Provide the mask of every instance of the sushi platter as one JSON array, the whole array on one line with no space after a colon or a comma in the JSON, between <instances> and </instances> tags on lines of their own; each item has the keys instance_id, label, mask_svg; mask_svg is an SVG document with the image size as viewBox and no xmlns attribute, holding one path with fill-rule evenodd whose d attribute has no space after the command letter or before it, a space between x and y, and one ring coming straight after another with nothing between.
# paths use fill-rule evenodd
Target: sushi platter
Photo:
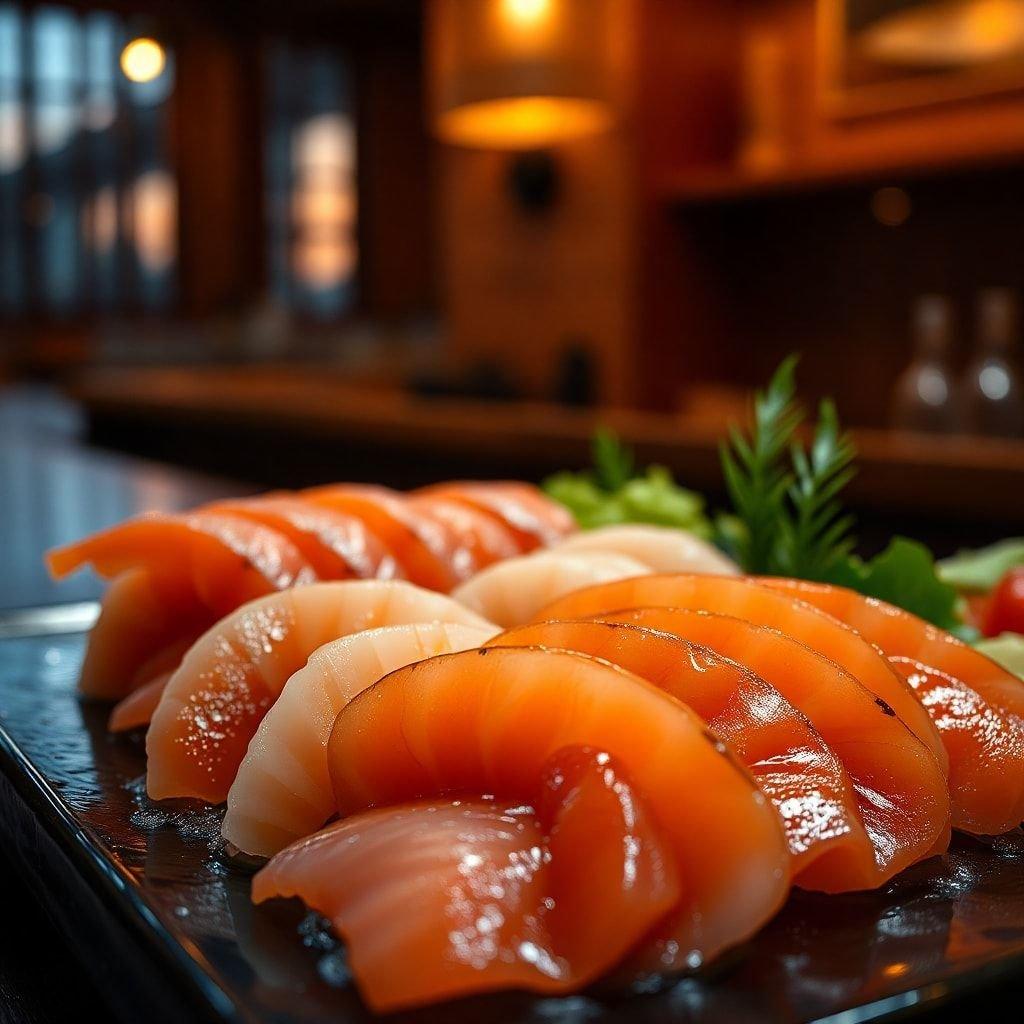
<instances>
[{"instance_id":1,"label":"sushi platter","mask_svg":"<svg viewBox=\"0 0 1024 1024\"><path fill-rule=\"evenodd\" d=\"M75 688L86 636L60 633L0 639L0 821L9 846L33 873L63 934L84 948L83 958L124 1020L286 1022L372 1020L349 981L343 951L322 926L296 905L253 907L249 897L251 873L222 859L214 843L220 816L166 812L145 800L141 784L146 759L140 743L112 739L106 729L107 708L80 701ZM473 998L413 1012L410 1019L428 1021L671 1021L806 1022L828 1020L856 1007L855 1020L884 1020L1006 985L1024 973L1024 872L1012 849L958 837L946 857L917 865L881 891L832 896L796 891L774 921L708 977L683 978L661 993L626 997L596 993L555 1000L508 993Z\"/></svg>"},{"instance_id":2,"label":"sushi platter","mask_svg":"<svg viewBox=\"0 0 1024 1024\"><path fill-rule=\"evenodd\" d=\"M790 363L756 399L753 435L734 434L722 462L736 514L708 520L701 502L655 470L635 478L630 460L604 439L594 477L565 475L547 484L457 481L405 494L366 484L339 484L136 517L46 554L56 579L88 565L109 583L91 630L65 608L0 623L0 820L64 931L94 958L123 1017L289 1022L372 1019L539 1021L726 1020L789 1024L890 1019L1005 982L1024 970L1024 683L1013 663L1013 630L990 652L976 623L1008 620L1005 590L971 604L920 545L900 537L869 563L854 555L851 524L837 501L854 454L826 402L807 453L799 445Z\"/></svg>"}]
</instances>

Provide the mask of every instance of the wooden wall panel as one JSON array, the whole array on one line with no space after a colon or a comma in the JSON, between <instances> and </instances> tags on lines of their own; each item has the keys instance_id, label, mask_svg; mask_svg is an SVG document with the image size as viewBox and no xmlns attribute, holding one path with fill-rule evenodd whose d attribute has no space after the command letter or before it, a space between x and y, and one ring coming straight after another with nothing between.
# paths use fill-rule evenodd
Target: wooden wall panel
<instances>
[{"instance_id":1,"label":"wooden wall panel","mask_svg":"<svg viewBox=\"0 0 1024 1024\"><path fill-rule=\"evenodd\" d=\"M887 166L932 166L960 162L971 162L1011 152L1024 152L1024 90L907 108L848 119L835 118L821 104L818 77L818 41L816 31L816 0L744 0L742 29L745 33L757 27L774 32L782 42L790 73L789 119L793 137L793 163L853 174Z\"/></svg>"},{"instance_id":2,"label":"wooden wall panel","mask_svg":"<svg viewBox=\"0 0 1024 1024\"><path fill-rule=\"evenodd\" d=\"M631 398L632 336L633 203L628 138L621 132L581 140L559 148L555 153L560 175L560 195L552 209L534 214L519 207L507 189L509 155L447 148L440 153L441 185L439 220L443 274L441 294L450 354L459 367L483 359L502 364L530 396L550 395L562 350L573 342L585 345L596 361L600 397L616 404Z\"/></svg>"},{"instance_id":3,"label":"wooden wall panel","mask_svg":"<svg viewBox=\"0 0 1024 1024\"><path fill-rule=\"evenodd\" d=\"M250 37L230 36L198 29L176 39L177 81L175 99L175 158L180 182L179 207L180 228L179 275L182 312L189 316L205 316L227 310L237 310L258 298L264 272L262 145L262 83L257 43Z\"/></svg>"}]
</instances>

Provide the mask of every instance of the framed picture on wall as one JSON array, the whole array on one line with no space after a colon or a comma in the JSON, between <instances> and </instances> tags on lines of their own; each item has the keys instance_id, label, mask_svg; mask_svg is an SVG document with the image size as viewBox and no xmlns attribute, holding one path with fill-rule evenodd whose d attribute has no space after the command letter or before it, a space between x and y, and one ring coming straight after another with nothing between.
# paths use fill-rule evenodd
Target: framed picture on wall
<instances>
[{"instance_id":1,"label":"framed picture on wall","mask_svg":"<svg viewBox=\"0 0 1024 1024\"><path fill-rule=\"evenodd\" d=\"M825 112L835 117L857 117L1024 88L1024 0L817 0L820 85Z\"/></svg>"}]
</instances>

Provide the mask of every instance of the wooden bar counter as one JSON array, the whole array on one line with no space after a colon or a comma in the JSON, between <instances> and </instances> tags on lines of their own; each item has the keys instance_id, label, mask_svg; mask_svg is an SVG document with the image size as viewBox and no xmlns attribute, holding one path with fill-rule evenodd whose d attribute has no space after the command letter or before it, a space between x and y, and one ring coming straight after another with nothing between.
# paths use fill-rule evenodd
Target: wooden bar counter
<instances>
[{"instance_id":1,"label":"wooden bar counter","mask_svg":"<svg viewBox=\"0 0 1024 1024\"><path fill-rule=\"evenodd\" d=\"M364 388L313 369L145 369L92 371L78 379L72 390L87 412L94 441L275 486L296 486L331 479L368 479L404 487L452 476L539 478L555 470L587 466L591 434L599 423L610 427L637 450L638 461L666 464L681 483L717 497L722 487L717 448L725 432L724 422L618 409L580 410L539 403L501 403L419 397L393 390ZM872 517L890 517L902 526L939 521L982 525L990 529L1024 529L1024 441L1001 441L968 437L936 437L875 430L856 430L859 473L848 490L850 504Z\"/></svg>"}]
</instances>

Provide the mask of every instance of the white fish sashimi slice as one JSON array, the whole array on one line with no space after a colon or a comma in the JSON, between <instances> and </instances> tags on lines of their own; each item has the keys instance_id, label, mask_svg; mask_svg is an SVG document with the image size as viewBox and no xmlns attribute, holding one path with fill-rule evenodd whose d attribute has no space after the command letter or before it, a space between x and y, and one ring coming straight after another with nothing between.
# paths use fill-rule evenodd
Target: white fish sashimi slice
<instances>
[{"instance_id":1,"label":"white fish sashimi slice","mask_svg":"<svg viewBox=\"0 0 1024 1024\"><path fill-rule=\"evenodd\" d=\"M260 724L229 791L222 835L237 848L252 855L270 856L288 844L318 830L334 813L334 800L325 752L335 717L350 700L389 672L432 656L479 647L496 634L497 629L435 622L406 624L367 630L330 642L314 651L306 665L289 678L277 701Z\"/></svg>"},{"instance_id":2,"label":"white fish sashimi slice","mask_svg":"<svg viewBox=\"0 0 1024 1024\"><path fill-rule=\"evenodd\" d=\"M740 568L711 544L692 533L683 529L644 524L622 524L602 527L567 537L551 550L560 552L595 551L610 551L631 557L643 563L656 573L698 573L718 575L739 575Z\"/></svg>"},{"instance_id":3,"label":"white fish sashimi slice","mask_svg":"<svg viewBox=\"0 0 1024 1024\"><path fill-rule=\"evenodd\" d=\"M574 551L546 550L518 558L510 559L487 568L452 592L451 596L490 621L506 628L529 622L540 609L560 596L582 587L618 579L650 574L651 570L643 562L623 554L605 551Z\"/></svg>"}]
</instances>

